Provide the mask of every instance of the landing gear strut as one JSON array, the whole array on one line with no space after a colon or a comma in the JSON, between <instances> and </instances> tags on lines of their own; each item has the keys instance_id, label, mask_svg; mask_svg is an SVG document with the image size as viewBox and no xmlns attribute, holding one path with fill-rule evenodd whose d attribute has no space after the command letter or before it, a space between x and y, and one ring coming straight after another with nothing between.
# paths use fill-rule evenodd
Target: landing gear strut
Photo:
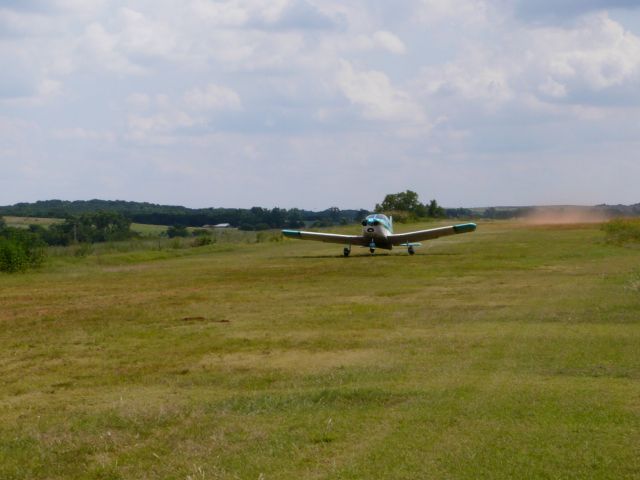
<instances>
[{"instance_id":1,"label":"landing gear strut","mask_svg":"<svg viewBox=\"0 0 640 480\"><path fill-rule=\"evenodd\" d=\"M344 257L348 257L350 253L350 248L345 247L343 251L343 255Z\"/></svg>"},{"instance_id":2,"label":"landing gear strut","mask_svg":"<svg viewBox=\"0 0 640 480\"><path fill-rule=\"evenodd\" d=\"M370 252L373 255L375 252L376 245L373 241L369 244Z\"/></svg>"},{"instance_id":3,"label":"landing gear strut","mask_svg":"<svg viewBox=\"0 0 640 480\"><path fill-rule=\"evenodd\" d=\"M409 255L413 255L415 254L415 250L414 250L413 246L409 246L408 249L408 251Z\"/></svg>"}]
</instances>

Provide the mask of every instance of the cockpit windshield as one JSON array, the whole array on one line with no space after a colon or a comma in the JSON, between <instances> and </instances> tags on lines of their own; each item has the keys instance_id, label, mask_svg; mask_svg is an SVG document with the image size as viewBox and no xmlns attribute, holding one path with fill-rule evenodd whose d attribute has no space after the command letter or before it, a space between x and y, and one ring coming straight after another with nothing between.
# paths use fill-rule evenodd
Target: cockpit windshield
<instances>
[{"instance_id":1,"label":"cockpit windshield","mask_svg":"<svg viewBox=\"0 0 640 480\"><path fill-rule=\"evenodd\" d=\"M373 214L368 216L367 215L366 219L372 219L383 220L388 222L389 220L387 216L383 214Z\"/></svg>"}]
</instances>

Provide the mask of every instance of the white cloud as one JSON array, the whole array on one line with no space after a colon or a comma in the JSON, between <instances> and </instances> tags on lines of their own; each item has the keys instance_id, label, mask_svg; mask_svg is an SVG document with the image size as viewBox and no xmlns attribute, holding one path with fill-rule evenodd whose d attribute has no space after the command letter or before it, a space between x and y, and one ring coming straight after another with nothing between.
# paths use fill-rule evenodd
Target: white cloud
<instances>
[{"instance_id":1,"label":"white cloud","mask_svg":"<svg viewBox=\"0 0 640 480\"><path fill-rule=\"evenodd\" d=\"M423 84L428 94L435 95L452 96L469 100L478 100L486 102L494 106L498 103L504 102L512 98L513 94L509 84L508 71L500 66L487 63L483 60L485 56L476 49L474 53L465 58L462 62L445 64L444 66L432 67L423 70Z\"/></svg>"},{"instance_id":2,"label":"white cloud","mask_svg":"<svg viewBox=\"0 0 640 480\"><path fill-rule=\"evenodd\" d=\"M128 121L129 132L127 137L132 140L139 141L143 143L162 144L171 144L175 143L175 133L177 129L193 127L199 121L187 113L182 111L171 111L156 113L151 115L129 114Z\"/></svg>"},{"instance_id":3,"label":"white cloud","mask_svg":"<svg viewBox=\"0 0 640 480\"><path fill-rule=\"evenodd\" d=\"M217 112L228 112L241 110L242 105L239 95L232 89L221 85L210 83L203 87L191 88L174 99L166 94L160 94L150 95L138 92L128 96L125 102L130 110L127 120L128 133L125 137L136 142L167 145L177 143L182 134L193 135L192 129L196 127L201 128L206 125Z\"/></svg>"},{"instance_id":4,"label":"white cloud","mask_svg":"<svg viewBox=\"0 0 640 480\"><path fill-rule=\"evenodd\" d=\"M241 101L239 95L233 90L229 88L211 83L203 88L195 88L188 91L184 94L184 101L188 107L197 110L237 110L241 108Z\"/></svg>"},{"instance_id":5,"label":"white cloud","mask_svg":"<svg viewBox=\"0 0 640 480\"><path fill-rule=\"evenodd\" d=\"M566 97L567 91L566 86L550 77L547 77L544 82L540 84L538 88L541 93L549 96L555 98L562 98Z\"/></svg>"},{"instance_id":6,"label":"white cloud","mask_svg":"<svg viewBox=\"0 0 640 480\"><path fill-rule=\"evenodd\" d=\"M600 93L604 90L629 89L640 80L640 38L622 27L604 12L584 17L574 25L566 27L528 27L516 29L512 24L509 29L497 34L498 42L485 46L473 46L461 51L456 59L445 64L424 68L417 86L429 95L449 98L454 105L459 98L475 102L494 112L512 101L523 106L531 105L530 96L537 97L540 101L585 104L601 104L603 99ZM635 99L630 95L627 101L640 102L637 94Z\"/></svg>"},{"instance_id":7,"label":"white cloud","mask_svg":"<svg viewBox=\"0 0 640 480\"><path fill-rule=\"evenodd\" d=\"M108 32L101 24L95 22L87 26L82 39L81 48L85 50L86 54L86 62L91 63L96 67L114 71L119 74L134 75L145 73L145 69L131 61L129 59L125 53L120 51L118 47L119 40L117 35Z\"/></svg>"},{"instance_id":8,"label":"white cloud","mask_svg":"<svg viewBox=\"0 0 640 480\"><path fill-rule=\"evenodd\" d=\"M56 129L52 132L52 136L57 139L68 140L100 141L113 142L115 141L117 137L113 132L92 130L80 127L75 127L69 128Z\"/></svg>"},{"instance_id":9,"label":"white cloud","mask_svg":"<svg viewBox=\"0 0 640 480\"><path fill-rule=\"evenodd\" d=\"M588 87L595 90L621 85L626 81L637 77L640 70L640 38L624 29L620 24L610 19L605 12L588 17L576 28L571 30L561 29L549 29L536 32L552 44L547 54L547 68L550 74L560 78L570 79L575 83L585 82Z\"/></svg>"},{"instance_id":10,"label":"white cloud","mask_svg":"<svg viewBox=\"0 0 640 480\"><path fill-rule=\"evenodd\" d=\"M394 121L407 121L421 123L425 120L423 111L410 97L407 93L394 87L387 76L382 72L374 70L357 71L348 61L341 60L336 79L337 84L341 92L348 98L350 102L360 107L365 117L371 119Z\"/></svg>"},{"instance_id":11,"label":"white cloud","mask_svg":"<svg viewBox=\"0 0 640 480\"><path fill-rule=\"evenodd\" d=\"M395 35L388 31L380 30L374 33L373 38L376 44L392 53L399 54L403 54L406 52L406 48L403 42Z\"/></svg>"},{"instance_id":12,"label":"white cloud","mask_svg":"<svg viewBox=\"0 0 640 480\"><path fill-rule=\"evenodd\" d=\"M151 20L150 16L130 8L122 8L119 13L122 20L122 28L118 35L118 40L124 50L128 52L152 56L169 56L173 54L177 47L177 42L176 35L171 27L164 22Z\"/></svg>"},{"instance_id":13,"label":"white cloud","mask_svg":"<svg viewBox=\"0 0 640 480\"><path fill-rule=\"evenodd\" d=\"M132 107L135 109L144 109L148 108L151 104L151 99L149 95L145 93L132 93L126 98L126 102L128 106Z\"/></svg>"},{"instance_id":14,"label":"white cloud","mask_svg":"<svg viewBox=\"0 0 640 480\"><path fill-rule=\"evenodd\" d=\"M418 10L418 17L422 22L433 25L443 21L454 21L461 24L470 24L483 23L487 21L488 11L490 8L488 1L478 0L420 0Z\"/></svg>"}]
</instances>

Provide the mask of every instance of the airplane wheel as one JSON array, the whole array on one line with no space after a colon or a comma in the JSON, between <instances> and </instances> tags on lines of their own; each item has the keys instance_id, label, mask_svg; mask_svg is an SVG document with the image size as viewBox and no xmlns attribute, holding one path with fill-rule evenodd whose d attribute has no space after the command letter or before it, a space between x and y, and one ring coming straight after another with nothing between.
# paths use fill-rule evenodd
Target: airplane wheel
<instances>
[{"instance_id":1,"label":"airplane wheel","mask_svg":"<svg viewBox=\"0 0 640 480\"><path fill-rule=\"evenodd\" d=\"M415 253L415 251L413 247L411 245L408 249L408 252L410 255L414 255Z\"/></svg>"},{"instance_id":2,"label":"airplane wheel","mask_svg":"<svg viewBox=\"0 0 640 480\"><path fill-rule=\"evenodd\" d=\"M375 249L370 249L370 253L373 255L375 253Z\"/></svg>"},{"instance_id":3,"label":"airplane wheel","mask_svg":"<svg viewBox=\"0 0 640 480\"><path fill-rule=\"evenodd\" d=\"M346 248L344 248L343 253L344 257L348 257L350 253L350 249Z\"/></svg>"}]
</instances>

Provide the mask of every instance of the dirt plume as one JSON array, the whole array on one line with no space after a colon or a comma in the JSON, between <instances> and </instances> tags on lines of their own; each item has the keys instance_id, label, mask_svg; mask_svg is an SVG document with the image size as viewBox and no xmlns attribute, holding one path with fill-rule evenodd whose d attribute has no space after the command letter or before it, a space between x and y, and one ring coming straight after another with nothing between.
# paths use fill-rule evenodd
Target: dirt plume
<instances>
[{"instance_id":1,"label":"dirt plume","mask_svg":"<svg viewBox=\"0 0 640 480\"><path fill-rule=\"evenodd\" d=\"M534 209L529 213L523 217L524 223L535 225L562 224L599 223L605 222L611 218L605 212L591 207L574 207L569 206L565 207L539 207Z\"/></svg>"}]
</instances>

